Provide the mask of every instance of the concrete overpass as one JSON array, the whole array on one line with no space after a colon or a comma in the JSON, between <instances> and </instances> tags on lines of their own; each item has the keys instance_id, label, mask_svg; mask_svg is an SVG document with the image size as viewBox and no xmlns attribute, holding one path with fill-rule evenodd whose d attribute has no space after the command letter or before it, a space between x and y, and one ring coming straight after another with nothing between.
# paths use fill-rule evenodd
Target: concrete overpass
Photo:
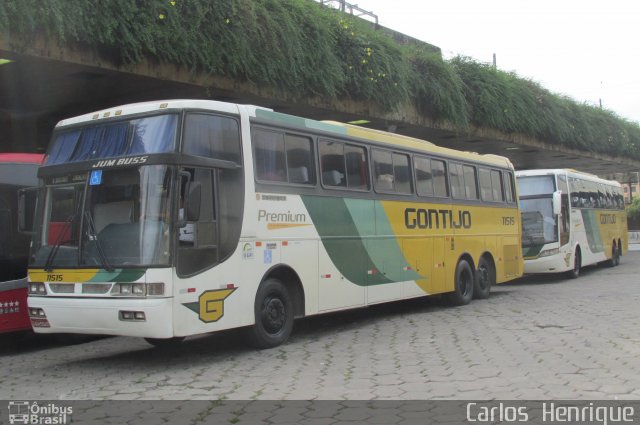
<instances>
[{"instance_id":1,"label":"concrete overpass","mask_svg":"<svg viewBox=\"0 0 640 425\"><path fill-rule=\"evenodd\" d=\"M14 48L17 43L0 35L0 58L12 61L0 66L0 151L41 151L45 149L53 126L62 118L120 104L167 98L201 98L266 106L278 111L320 120L328 119L346 122L357 120L368 120L370 127L391 131L431 141L436 144L462 150L505 155L512 160L517 169L557 167L569 167L600 174L640 170L640 161L629 158L582 151L555 145L551 141L539 140L516 134L507 134L488 128L472 128L464 132L420 114L413 106L406 105L391 113L384 111L375 105L347 100L331 101L320 97L294 101L294 96L283 91L217 76L195 73L175 65L144 61L132 66L126 66L111 62L90 49L62 47L41 37L27 47Z\"/></svg>"}]
</instances>

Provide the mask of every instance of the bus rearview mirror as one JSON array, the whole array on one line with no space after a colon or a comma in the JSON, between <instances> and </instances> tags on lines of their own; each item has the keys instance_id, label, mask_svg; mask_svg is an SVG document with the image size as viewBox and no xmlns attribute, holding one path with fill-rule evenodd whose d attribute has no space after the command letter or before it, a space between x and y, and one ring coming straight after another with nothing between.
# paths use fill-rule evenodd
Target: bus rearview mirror
<instances>
[{"instance_id":1,"label":"bus rearview mirror","mask_svg":"<svg viewBox=\"0 0 640 425\"><path fill-rule=\"evenodd\" d=\"M557 216L558 215L560 215L561 211L561 202L562 192L560 191L555 191L553 194L553 214Z\"/></svg>"},{"instance_id":2,"label":"bus rearview mirror","mask_svg":"<svg viewBox=\"0 0 640 425\"><path fill-rule=\"evenodd\" d=\"M185 217L187 221L198 221L200 217L201 195L201 186L200 182L190 182L187 187L187 201L186 206Z\"/></svg>"}]
</instances>

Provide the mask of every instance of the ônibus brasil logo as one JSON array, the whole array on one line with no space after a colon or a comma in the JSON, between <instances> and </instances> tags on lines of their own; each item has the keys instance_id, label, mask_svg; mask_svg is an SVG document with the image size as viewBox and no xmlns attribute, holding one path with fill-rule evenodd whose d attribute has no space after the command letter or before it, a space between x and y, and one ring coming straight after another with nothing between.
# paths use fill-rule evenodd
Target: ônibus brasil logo
<instances>
[{"instance_id":1,"label":"\u00f4nibus brasil logo","mask_svg":"<svg viewBox=\"0 0 640 425\"><path fill-rule=\"evenodd\" d=\"M43 403L24 401L10 401L8 407L9 421L10 425L17 424L58 425L63 425L71 423L71 416L74 409L70 406L61 406L54 403Z\"/></svg>"}]
</instances>

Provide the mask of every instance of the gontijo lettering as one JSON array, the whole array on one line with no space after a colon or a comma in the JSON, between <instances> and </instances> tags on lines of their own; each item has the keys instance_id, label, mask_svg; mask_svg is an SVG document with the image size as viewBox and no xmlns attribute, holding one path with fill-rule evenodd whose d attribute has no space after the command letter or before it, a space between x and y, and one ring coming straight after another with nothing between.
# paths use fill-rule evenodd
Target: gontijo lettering
<instances>
[{"instance_id":1,"label":"gontijo lettering","mask_svg":"<svg viewBox=\"0 0 640 425\"><path fill-rule=\"evenodd\" d=\"M421 229L460 228L470 228L472 223L471 220L471 212L464 210L459 210L456 215L453 210L439 209L406 208L404 213L405 221L405 226L409 229L413 229L417 228Z\"/></svg>"}]
</instances>

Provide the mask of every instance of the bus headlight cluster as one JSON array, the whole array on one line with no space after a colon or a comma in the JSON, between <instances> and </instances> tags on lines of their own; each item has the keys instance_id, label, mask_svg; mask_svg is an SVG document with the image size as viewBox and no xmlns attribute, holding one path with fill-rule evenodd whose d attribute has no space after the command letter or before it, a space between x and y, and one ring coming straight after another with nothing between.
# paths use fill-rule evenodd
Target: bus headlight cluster
<instances>
[{"instance_id":1,"label":"bus headlight cluster","mask_svg":"<svg viewBox=\"0 0 640 425\"><path fill-rule=\"evenodd\" d=\"M111 295L116 296L129 296L134 297L141 296L160 296L164 295L164 283L160 282L147 283L139 282L133 283L116 283L111 290Z\"/></svg>"},{"instance_id":2,"label":"bus headlight cluster","mask_svg":"<svg viewBox=\"0 0 640 425\"><path fill-rule=\"evenodd\" d=\"M44 310L40 308L29 308L29 316L33 318L46 318L46 316Z\"/></svg>"},{"instance_id":3,"label":"bus headlight cluster","mask_svg":"<svg viewBox=\"0 0 640 425\"><path fill-rule=\"evenodd\" d=\"M45 284L41 282L32 282L30 283L29 284L29 295L47 295L47 292Z\"/></svg>"},{"instance_id":4,"label":"bus headlight cluster","mask_svg":"<svg viewBox=\"0 0 640 425\"><path fill-rule=\"evenodd\" d=\"M554 248L552 249L545 250L541 252L540 251L539 257L543 257L555 255L559 254L559 248Z\"/></svg>"}]
</instances>

